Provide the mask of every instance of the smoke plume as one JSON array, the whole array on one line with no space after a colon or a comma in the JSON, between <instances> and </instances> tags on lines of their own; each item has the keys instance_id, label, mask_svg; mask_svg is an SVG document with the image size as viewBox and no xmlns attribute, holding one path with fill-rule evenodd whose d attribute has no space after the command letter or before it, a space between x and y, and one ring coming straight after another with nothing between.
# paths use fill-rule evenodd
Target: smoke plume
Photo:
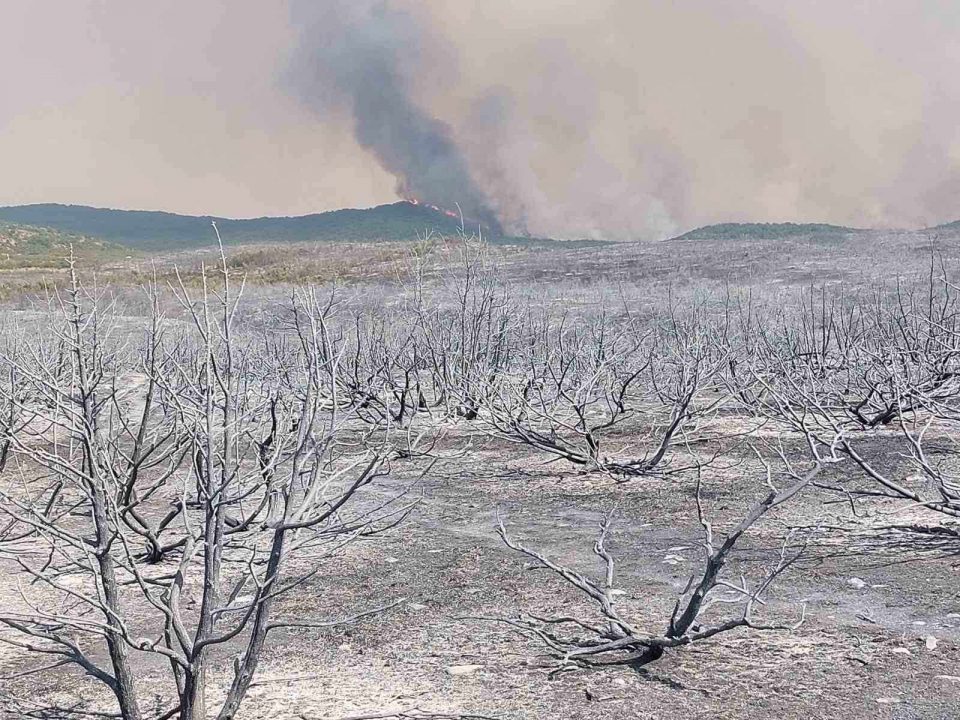
<instances>
[{"instance_id":1,"label":"smoke plume","mask_svg":"<svg viewBox=\"0 0 960 720\"><path fill-rule=\"evenodd\" d=\"M398 195L453 211L459 203L468 221L540 236L619 239L660 238L707 223L735 221L813 221L865 227L923 227L960 219L960 4L954 0L279 0L204 0L76 0L62 5L53 24L45 2L3 0L6 34L0 46L0 65L18 70L0 75L0 157L12 171L0 174L0 204L53 201L238 216L287 215L392 202Z\"/></svg>"},{"instance_id":2,"label":"smoke plume","mask_svg":"<svg viewBox=\"0 0 960 720\"><path fill-rule=\"evenodd\" d=\"M478 221L498 233L501 227L483 194L472 179L465 160L451 136L450 127L418 106L412 92L427 56L437 57L434 44L411 13L397 10L381 0L336 0L319 5L308 3L297 5L295 15L308 41L307 52L300 59L296 79L305 97L326 113L348 112L358 144L375 154L384 169L396 176L398 195L409 200L429 204L452 213L458 206L468 220Z\"/></svg>"},{"instance_id":3,"label":"smoke plume","mask_svg":"<svg viewBox=\"0 0 960 720\"><path fill-rule=\"evenodd\" d=\"M345 107L356 138L398 181L400 194L446 208L459 201L469 216L498 219L509 231L565 237L661 237L692 226L721 221L824 221L862 226L922 226L960 216L960 53L953 39L960 28L960 8L948 0L744 2L740 0L602 0L559 4L552 0L491 0L453 3L440 0L328 0L293 7L302 42L295 63L298 94L332 121Z\"/></svg>"}]
</instances>

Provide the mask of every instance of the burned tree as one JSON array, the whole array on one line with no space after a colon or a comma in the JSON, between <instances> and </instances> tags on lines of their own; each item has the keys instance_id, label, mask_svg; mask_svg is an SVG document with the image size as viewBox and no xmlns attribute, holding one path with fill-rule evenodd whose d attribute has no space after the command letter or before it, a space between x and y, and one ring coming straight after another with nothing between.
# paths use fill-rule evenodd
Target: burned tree
<instances>
[{"instance_id":1,"label":"burned tree","mask_svg":"<svg viewBox=\"0 0 960 720\"><path fill-rule=\"evenodd\" d=\"M368 608L341 619L289 617L283 613L283 599L321 571L321 560L354 538L396 524L409 508L400 500L362 501L363 490L387 471L388 436L367 428L351 430L352 417L340 410L336 377L343 349L330 329L331 303L311 292L301 291L277 319L286 341L279 343L241 332L235 322L244 288L234 288L224 262L216 274L203 273L203 286L195 296L182 283L173 290L184 312L183 322L163 317L156 288L150 291L153 313L141 340L132 340L101 291L86 289L74 272L69 288L52 296L52 335L16 345L3 355L3 404L15 422L3 422L0 447L9 446L5 477L19 476L0 490L0 551L3 559L31 580L21 606L1 610L2 640L48 661L24 675L70 665L110 689L122 718L233 718L249 688L268 637L279 628L329 626L356 621L383 608ZM170 670L160 694L170 701L156 711L146 710L136 676L139 656L162 657ZM233 654L233 671L224 700L213 709L208 701L210 657L217 647ZM306 566L295 561L307 553L312 560Z\"/></svg>"}]
</instances>

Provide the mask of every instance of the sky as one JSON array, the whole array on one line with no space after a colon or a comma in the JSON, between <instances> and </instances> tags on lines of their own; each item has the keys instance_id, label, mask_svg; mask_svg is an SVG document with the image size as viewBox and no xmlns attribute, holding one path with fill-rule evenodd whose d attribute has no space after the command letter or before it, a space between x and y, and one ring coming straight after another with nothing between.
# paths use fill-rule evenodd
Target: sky
<instances>
[{"instance_id":1,"label":"sky","mask_svg":"<svg viewBox=\"0 0 960 720\"><path fill-rule=\"evenodd\" d=\"M944 0L370 0L60 0L3 0L0 14L0 205L51 202L239 217L299 214L413 199L448 208L458 203L469 215L534 235L620 239L663 237L707 223L733 221L812 221L876 227L917 227L960 219L960 3Z\"/></svg>"}]
</instances>

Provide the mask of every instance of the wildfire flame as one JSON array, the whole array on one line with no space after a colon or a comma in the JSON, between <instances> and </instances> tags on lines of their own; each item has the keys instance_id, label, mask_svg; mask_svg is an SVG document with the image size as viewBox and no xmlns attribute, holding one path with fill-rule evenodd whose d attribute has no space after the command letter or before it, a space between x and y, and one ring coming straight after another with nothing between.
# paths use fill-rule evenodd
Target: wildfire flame
<instances>
[{"instance_id":1,"label":"wildfire flame","mask_svg":"<svg viewBox=\"0 0 960 720\"><path fill-rule=\"evenodd\" d=\"M408 202L415 206L423 206L452 218L456 219L460 219L460 213L455 211L449 210L427 203L423 203L416 198L409 198Z\"/></svg>"}]
</instances>

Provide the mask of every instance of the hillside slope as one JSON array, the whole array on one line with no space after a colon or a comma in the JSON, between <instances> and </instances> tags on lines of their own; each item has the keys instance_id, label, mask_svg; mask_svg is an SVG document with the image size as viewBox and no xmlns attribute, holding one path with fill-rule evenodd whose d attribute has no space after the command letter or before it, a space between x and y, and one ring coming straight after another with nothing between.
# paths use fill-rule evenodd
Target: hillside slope
<instances>
[{"instance_id":1,"label":"hillside slope","mask_svg":"<svg viewBox=\"0 0 960 720\"><path fill-rule=\"evenodd\" d=\"M207 216L189 216L163 212L116 210L72 205L46 204L0 207L0 221L49 228L66 233L93 237L128 247L156 250L209 246L214 235L209 223L215 220L225 243L234 244L272 242L367 240L410 240L427 231L454 234L460 222L429 207L400 202L368 209L348 209L296 217L269 217L240 220Z\"/></svg>"},{"instance_id":2,"label":"hillside slope","mask_svg":"<svg viewBox=\"0 0 960 720\"><path fill-rule=\"evenodd\" d=\"M0 269L34 267L64 267L71 250L78 260L90 260L103 261L125 257L130 253L129 249L112 244L99 239L77 234L68 233L52 228L0 222Z\"/></svg>"},{"instance_id":3,"label":"hillside slope","mask_svg":"<svg viewBox=\"0 0 960 720\"><path fill-rule=\"evenodd\" d=\"M926 228L923 232L930 234L944 233L953 235L960 234L960 220Z\"/></svg>"},{"instance_id":4,"label":"hillside slope","mask_svg":"<svg viewBox=\"0 0 960 720\"><path fill-rule=\"evenodd\" d=\"M839 240L848 234L862 232L854 228L820 223L722 223L698 228L676 237L672 240L708 240L779 239L812 238L827 240Z\"/></svg>"}]
</instances>

